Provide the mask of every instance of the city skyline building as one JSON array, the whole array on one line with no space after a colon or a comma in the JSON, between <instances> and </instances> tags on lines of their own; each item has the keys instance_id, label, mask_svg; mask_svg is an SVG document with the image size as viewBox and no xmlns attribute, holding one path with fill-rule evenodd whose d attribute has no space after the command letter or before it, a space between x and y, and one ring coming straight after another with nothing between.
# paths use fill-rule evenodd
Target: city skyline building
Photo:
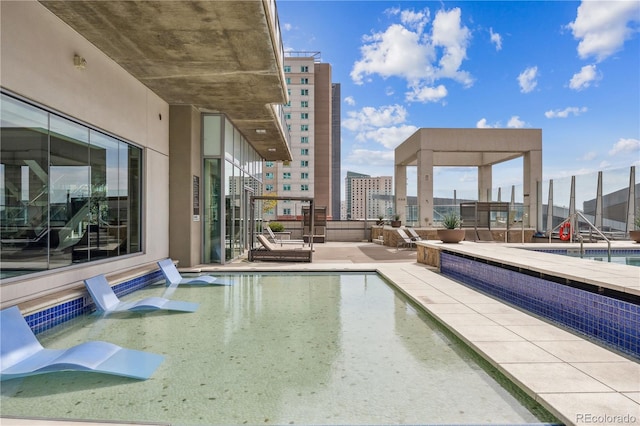
<instances>
[{"instance_id":1,"label":"city skyline building","mask_svg":"<svg viewBox=\"0 0 640 426\"><path fill-rule=\"evenodd\" d=\"M316 206L326 207L329 220L334 216L335 193L334 175L340 173L340 158L339 139L340 119L339 100L340 88L331 82L331 65L322 62L320 52L286 52L284 62L284 69L289 101L283 108L290 136L292 161L264 161L264 194L282 197L313 197ZM266 212L264 216L267 220L284 219L300 219L302 208L300 203L281 201L272 209ZM340 192L338 179L337 194L337 208L339 209ZM338 111L334 113L337 104Z\"/></svg>"}]
</instances>

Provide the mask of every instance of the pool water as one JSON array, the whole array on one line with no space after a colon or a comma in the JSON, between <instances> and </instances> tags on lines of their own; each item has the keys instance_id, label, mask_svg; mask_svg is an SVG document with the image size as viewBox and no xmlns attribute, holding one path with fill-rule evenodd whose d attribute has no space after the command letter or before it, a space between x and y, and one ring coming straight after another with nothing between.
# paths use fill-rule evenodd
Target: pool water
<instances>
[{"instance_id":1,"label":"pool water","mask_svg":"<svg viewBox=\"0 0 640 426\"><path fill-rule=\"evenodd\" d=\"M585 250L585 253L581 254L579 249L572 249L568 250L541 250L548 253L557 254L597 261L608 262L619 264L634 266L640 266L640 250L612 250L611 253L610 260L607 250L597 250L591 249Z\"/></svg>"},{"instance_id":2,"label":"pool water","mask_svg":"<svg viewBox=\"0 0 640 426\"><path fill-rule=\"evenodd\" d=\"M235 282L230 287L179 287L170 298L201 303L196 313L117 314L106 317L90 314L38 335L45 348L64 348L89 340L105 340L125 347L163 354L166 360L149 380L141 381L98 374L69 372L42 375L2 382L1 391L2 415L57 418L171 423L181 425L297 424L535 423L554 420L540 407L498 383L490 369L477 363L477 357L413 306L376 274L238 274L224 278ZM128 296L124 300L165 294L164 285L152 286Z\"/></svg>"}]
</instances>

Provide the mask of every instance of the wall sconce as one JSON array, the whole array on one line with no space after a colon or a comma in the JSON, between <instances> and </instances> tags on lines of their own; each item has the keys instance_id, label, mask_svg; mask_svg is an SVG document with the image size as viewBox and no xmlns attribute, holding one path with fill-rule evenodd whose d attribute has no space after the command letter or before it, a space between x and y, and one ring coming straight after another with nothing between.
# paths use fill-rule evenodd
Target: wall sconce
<instances>
[{"instance_id":1,"label":"wall sconce","mask_svg":"<svg viewBox=\"0 0 640 426\"><path fill-rule=\"evenodd\" d=\"M78 69L85 69L86 67L87 62L86 59L77 54L75 54L74 57L74 66Z\"/></svg>"}]
</instances>

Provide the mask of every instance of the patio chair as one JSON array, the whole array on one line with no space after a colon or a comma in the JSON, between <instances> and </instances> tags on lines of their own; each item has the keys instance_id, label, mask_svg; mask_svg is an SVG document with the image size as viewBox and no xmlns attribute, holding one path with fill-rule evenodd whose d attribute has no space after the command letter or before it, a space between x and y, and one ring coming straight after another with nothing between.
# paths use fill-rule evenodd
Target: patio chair
<instances>
[{"instance_id":1,"label":"patio chair","mask_svg":"<svg viewBox=\"0 0 640 426\"><path fill-rule=\"evenodd\" d=\"M215 277L207 275L202 275L195 277L187 278L183 277L177 269L173 261L169 258L157 262L163 275L165 276L167 286L188 285L215 285L222 286L233 285L229 282L227 282Z\"/></svg>"},{"instance_id":2,"label":"patio chair","mask_svg":"<svg viewBox=\"0 0 640 426\"><path fill-rule=\"evenodd\" d=\"M270 238L273 243L278 243L282 246L284 244L301 244L304 248L305 244L306 244L304 240L294 240L288 239L278 238L268 224L266 227Z\"/></svg>"},{"instance_id":3,"label":"patio chair","mask_svg":"<svg viewBox=\"0 0 640 426\"><path fill-rule=\"evenodd\" d=\"M42 346L25 320L17 306L14 306L0 311L0 321L2 325L0 329L0 381L28 376L63 371L74 371L93 372L127 377L137 379L145 380L149 378L165 358L161 355L128 349L104 341L91 341L80 344L67 349L46 349Z\"/></svg>"},{"instance_id":4,"label":"patio chair","mask_svg":"<svg viewBox=\"0 0 640 426\"><path fill-rule=\"evenodd\" d=\"M104 312L140 311L163 310L187 312L195 312L199 304L185 301L175 301L160 297L149 297L137 301L127 302L120 301L106 279L104 275L99 275L94 277L84 280L87 289L95 303L97 311Z\"/></svg>"},{"instance_id":5,"label":"patio chair","mask_svg":"<svg viewBox=\"0 0 640 426\"><path fill-rule=\"evenodd\" d=\"M410 248L415 247L415 241L410 238L404 231L403 229L397 229L398 238L397 243L397 249L399 249L401 245L402 246Z\"/></svg>"},{"instance_id":6,"label":"patio chair","mask_svg":"<svg viewBox=\"0 0 640 426\"><path fill-rule=\"evenodd\" d=\"M405 228L409 234L409 235L413 241L423 241L423 240L415 230L414 228Z\"/></svg>"},{"instance_id":7,"label":"patio chair","mask_svg":"<svg viewBox=\"0 0 640 426\"><path fill-rule=\"evenodd\" d=\"M312 257L312 252L310 248L282 248L277 246L272 243L263 235L257 235L258 240L263 247L252 249L249 253L249 260L252 261L256 260L287 261L302 261L311 262Z\"/></svg>"}]
</instances>

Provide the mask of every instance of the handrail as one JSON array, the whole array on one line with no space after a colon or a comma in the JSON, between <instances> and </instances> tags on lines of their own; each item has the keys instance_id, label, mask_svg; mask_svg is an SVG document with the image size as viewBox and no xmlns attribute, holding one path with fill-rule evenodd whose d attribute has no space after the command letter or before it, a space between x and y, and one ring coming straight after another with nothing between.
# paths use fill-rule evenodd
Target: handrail
<instances>
[{"instance_id":1,"label":"handrail","mask_svg":"<svg viewBox=\"0 0 640 426\"><path fill-rule=\"evenodd\" d=\"M580 216L584 222L589 225L590 229L592 229L606 241L608 246L607 253L608 251L608 261L611 262L611 243L609 239L579 211L577 211L568 217L555 227L549 232L549 242L551 242L551 236L554 231L560 227L569 220L572 225L571 241L573 238L573 233L577 227L573 226L576 222L576 216ZM583 239L580 234L580 249L581 257L584 253L583 244Z\"/></svg>"}]
</instances>

